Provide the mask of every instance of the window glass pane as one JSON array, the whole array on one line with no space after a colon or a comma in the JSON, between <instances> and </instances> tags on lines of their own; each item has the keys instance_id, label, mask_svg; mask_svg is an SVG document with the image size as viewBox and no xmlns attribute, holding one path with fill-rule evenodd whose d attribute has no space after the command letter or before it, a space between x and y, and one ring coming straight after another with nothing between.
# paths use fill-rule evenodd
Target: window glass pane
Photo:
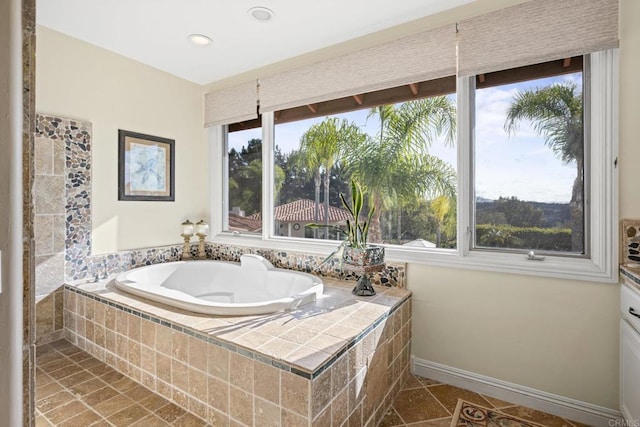
<instances>
[{"instance_id":1,"label":"window glass pane","mask_svg":"<svg viewBox=\"0 0 640 427\"><path fill-rule=\"evenodd\" d=\"M483 88L476 91L475 170L475 246L485 248L503 248L584 254L584 165L583 84L582 72L566 74Z\"/></svg>"},{"instance_id":2,"label":"window glass pane","mask_svg":"<svg viewBox=\"0 0 640 427\"><path fill-rule=\"evenodd\" d=\"M228 196L228 206L230 210L228 214L228 226L226 231L239 231L245 233L261 233L262 226L260 213L262 200L262 128L255 128L246 130L228 133L228 178L227 182Z\"/></svg>"},{"instance_id":3,"label":"window glass pane","mask_svg":"<svg viewBox=\"0 0 640 427\"><path fill-rule=\"evenodd\" d=\"M350 183L353 178L368 191L369 204L376 207L369 231L369 242L402 245L418 248L456 248L456 177L455 120L456 116L455 95L449 95L422 99L280 124L275 125L275 195L274 228L275 236L340 240L346 236L338 230L344 227L349 216L339 197L342 192L350 201Z\"/></svg>"}]
</instances>

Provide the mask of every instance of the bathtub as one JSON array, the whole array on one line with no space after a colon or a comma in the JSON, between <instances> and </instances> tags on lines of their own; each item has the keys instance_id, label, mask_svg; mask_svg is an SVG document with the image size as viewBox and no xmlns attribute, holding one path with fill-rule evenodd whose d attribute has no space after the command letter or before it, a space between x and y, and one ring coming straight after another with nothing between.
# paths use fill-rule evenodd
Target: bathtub
<instances>
[{"instance_id":1,"label":"bathtub","mask_svg":"<svg viewBox=\"0 0 640 427\"><path fill-rule=\"evenodd\" d=\"M293 309L314 301L323 293L324 286L322 280L314 275L282 269L277 269L261 256L255 255L242 255L240 264L221 261L184 261L150 265L130 270L117 276L114 284L120 290L175 307L198 313L217 315L247 315L264 314Z\"/></svg>"}]
</instances>

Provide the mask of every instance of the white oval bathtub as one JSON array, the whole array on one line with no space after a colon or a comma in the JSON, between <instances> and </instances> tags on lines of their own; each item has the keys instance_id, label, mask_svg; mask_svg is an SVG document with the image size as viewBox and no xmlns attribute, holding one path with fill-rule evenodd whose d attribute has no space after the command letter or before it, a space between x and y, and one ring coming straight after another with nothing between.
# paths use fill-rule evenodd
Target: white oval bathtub
<instances>
[{"instance_id":1,"label":"white oval bathtub","mask_svg":"<svg viewBox=\"0 0 640 427\"><path fill-rule=\"evenodd\" d=\"M240 264L218 261L183 261L158 264L137 268L118 275L115 280L116 287L127 292L169 305L198 313L220 315L242 315L265 314L285 310L290 310L313 301L324 292L322 279L310 274L275 268L264 258L256 255L242 255Z\"/></svg>"}]
</instances>

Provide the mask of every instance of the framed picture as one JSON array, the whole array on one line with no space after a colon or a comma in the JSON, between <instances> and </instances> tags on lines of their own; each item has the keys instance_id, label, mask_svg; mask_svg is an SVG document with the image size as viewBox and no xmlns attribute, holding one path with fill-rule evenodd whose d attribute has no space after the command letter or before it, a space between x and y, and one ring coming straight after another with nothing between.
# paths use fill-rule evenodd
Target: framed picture
<instances>
[{"instance_id":1,"label":"framed picture","mask_svg":"<svg viewBox=\"0 0 640 427\"><path fill-rule=\"evenodd\" d=\"M122 130L118 130L119 145L118 156L118 200L127 201L175 201L174 187L175 155L174 140Z\"/></svg>"}]
</instances>

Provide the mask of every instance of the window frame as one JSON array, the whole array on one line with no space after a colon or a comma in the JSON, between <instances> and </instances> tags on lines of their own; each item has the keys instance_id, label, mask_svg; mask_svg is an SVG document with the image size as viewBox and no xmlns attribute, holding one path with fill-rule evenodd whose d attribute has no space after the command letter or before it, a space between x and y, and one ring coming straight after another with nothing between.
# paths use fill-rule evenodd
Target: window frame
<instances>
[{"instance_id":1,"label":"window frame","mask_svg":"<svg viewBox=\"0 0 640 427\"><path fill-rule=\"evenodd\" d=\"M473 217L473 139L474 77L457 77L457 130L458 214L457 249L414 249L390 245L386 247L386 259L391 262L401 262L536 276L614 283L618 281L618 181L617 174L618 132L618 49L610 49L585 56L585 66L590 72L585 74L584 85L588 85L589 103L585 111L586 132L590 135L585 171L589 168L585 183L585 218L586 222L585 245L590 251L589 257L554 256L546 254L544 261L528 260L525 254L498 250L472 250L471 231ZM273 225L274 196L273 192L274 112L266 112L262 114L263 158L263 185L262 214L263 226L261 235L247 235L236 232L223 232L223 226L228 216L228 198L224 198L226 189L226 136L227 126L213 126L208 129L212 185L211 204L212 230L211 241L215 243L325 255L335 249L336 241L303 239L275 236Z\"/></svg>"},{"instance_id":2,"label":"window frame","mask_svg":"<svg viewBox=\"0 0 640 427\"><path fill-rule=\"evenodd\" d=\"M591 214L587 207L590 203L591 194L589 190L590 186L591 163L590 140L590 109L591 99L590 94L591 88L589 83L590 79L590 65L589 54L581 57L582 88L583 108L583 175L583 192L584 196L583 217L584 236L583 253L535 250L535 254L542 256L565 257L589 259L591 244L589 237L591 231L589 223ZM522 254L528 248L488 247L479 246L477 240L477 233L475 189L475 165L477 141L474 133L470 131L468 148L471 167L469 203L471 207L469 220L470 232L468 238L470 251L485 251L503 253L511 253ZM475 94L478 89L476 76L471 76L458 83L468 85L469 95L465 100L469 103L469 121L475 129ZM545 77L535 77L530 80L534 80ZM499 84L491 87L497 87L503 84ZM538 257L538 261L543 259Z\"/></svg>"}]
</instances>

